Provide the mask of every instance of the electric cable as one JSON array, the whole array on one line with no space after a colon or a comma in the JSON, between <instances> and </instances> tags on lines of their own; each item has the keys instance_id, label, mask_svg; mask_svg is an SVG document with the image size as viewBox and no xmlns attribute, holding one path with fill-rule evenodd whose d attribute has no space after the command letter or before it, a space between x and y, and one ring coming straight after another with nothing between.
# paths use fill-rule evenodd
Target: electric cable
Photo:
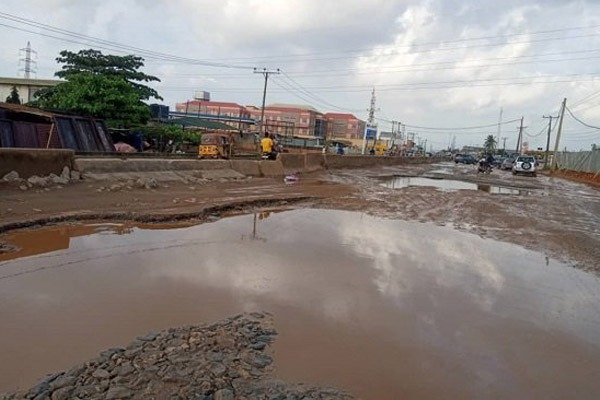
<instances>
[{"instance_id":1,"label":"electric cable","mask_svg":"<svg viewBox=\"0 0 600 400\"><path fill-rule=\"evenodd\" d=\"M600 130L600 127L594 126L586 123L581 120L582 119L577 118L569 108L570 107L565 106L566 110L567 110L571 117L581 124L587 127Z\"/></svg>"}]
</instances>

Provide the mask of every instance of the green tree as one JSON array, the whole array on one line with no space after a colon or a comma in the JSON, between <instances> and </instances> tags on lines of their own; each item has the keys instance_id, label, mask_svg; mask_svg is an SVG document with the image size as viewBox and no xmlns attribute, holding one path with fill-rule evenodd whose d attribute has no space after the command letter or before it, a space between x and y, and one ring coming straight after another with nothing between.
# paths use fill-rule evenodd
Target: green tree
<instances>
[{"instance_id":1,"label":"green tree","mask_svg":"<svg viewBox=\"0 0 600 400\"><path fill-rule=\"evenodd\" d=\"M485 140L484 144L484 148L486 152L491 154L495 152L497 145L496 138L492 135L488 135Z\"/></svg>"},{"instance_id":2,"label":"green tree","mask_svg":"<svg viewBox=\"0 0 600 400\"><path fill-rule=\"evenodd\" d=\"M10 94L6 99L6 103L17 104L21 104L21 102L18 90L16 87L17 86L13 86L11 90Z\"/></svg>"},{"instance_id":3,"label":"green tree","mask_svg":"<svg viewBox=\"0 0 600 400\"><path fill-rule=\"evenodd\" d=\"M110 127L127 128L146 123L150 116L149 106L144 101L153 98L162 100L156 90L143 84L149 82L160 81L157 77L146 74L139 70L144 66L143 58L131 55L125 56L105 55L99 51L91 49L77 52L62 51L57 59L58 63L63 64L61 70L54 74L66 81L37 93L36 105L42 108L53 109L104 119Z\"/></svg>"}]
</instances>

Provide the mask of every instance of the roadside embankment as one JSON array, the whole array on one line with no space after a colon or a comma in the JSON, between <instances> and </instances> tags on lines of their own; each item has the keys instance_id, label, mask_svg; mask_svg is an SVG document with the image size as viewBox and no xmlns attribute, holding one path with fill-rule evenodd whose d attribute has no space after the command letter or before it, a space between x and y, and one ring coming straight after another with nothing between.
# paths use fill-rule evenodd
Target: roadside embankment
<instances>
[{"instance_id":1,"label":"roadside embankment","mask_svg":"<svg viewBox=\"0 0 600 400\"><path fill-rule=\"evenodd\" d=\"M600 187L600 172L596 173L566 170L557 170L552 172L548 175L556 177L567 179L577 182L581 183L585 183L593 186Z\"/></svg>"},{"instance_id":2,"label":"roadside embankment","mask_svg":"<svg viewBox=\"0 0 600 400\"><path fill-rule=\"evenodd\" d=\"M429 158L415 158L351 155L333 155L313 153L281 153L275 161L252 160L248 159L216 160L122 157L75 157L73 150L37 149L0 149L0 178L10 173L17 173L20 178L25 179L36 176L60 175L65 167L79 172L84 179L99 180L115 180L147 177L150 172L155 179L165 181L181 180L187 176L208 180L229 179L248 177L279 177L289 173L300 173L313 172L326 169L363 168L406 164L429 163L440 160Z\"/></svg>"},{"instance_id":3,"label":"roadside embankment","mask_svg":"<svg viewBox=\"0 0 600 400\"><path fill-rule=\"evenodd\" d=\"M14 171L22 178L27 179L33 176L47 176L53 174L60 175L65 167L73 170L74 158L74 153L72 150L58 149L28 149L6 148L0 148L0 178Z\"/></svg>"},{"instance_id":4,"label":"roadside embankment","mask_svg":"<svg viewBox=\"0 0 600 400\"><path fill-rule=\"evenodd\" d=\"M83 177L91 177L118 178L120 174L165 173L166 178L169 173L180 174L191 174L197 177L207 179L233 178L247 176L279 177L289 173L299 173L312 172L327 169L362 168L407 164L428 163L440 160L428 158L412 158L351 155L346 156L338 155L326 155L311 153L301 154L285 153L280 155L276 161L248 160L237 159L231 160L150 159L132 158L77 158L75 162L76 168L82 173Z\"/></svg>"}]
</instances>

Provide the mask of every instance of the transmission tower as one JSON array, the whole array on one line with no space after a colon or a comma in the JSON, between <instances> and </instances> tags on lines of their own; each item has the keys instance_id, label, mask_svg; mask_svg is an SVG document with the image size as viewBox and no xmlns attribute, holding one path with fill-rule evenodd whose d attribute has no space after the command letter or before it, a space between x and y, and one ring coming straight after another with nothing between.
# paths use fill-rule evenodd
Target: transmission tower
<instances>
[{"instance_id":1,"label":"transmission tower","mask_svg":"<svg viewBox=\"0 0 600 400\"><path fill-rule=\"evenodd\" d=\"M31 48L29 40L25 48L20 49L20 55L19 64L23 63L24 67L18 70L24 73L24 79L30 79L33 72L34 76L37 72L37 62L33 59L37 56L37 52Z\"/></svg>"},{"instance_id":2,"label":"transmission tower","mask_svg":"<svg viewBox=\"0 0 600 400\"><path fill-rule=\"evenodd\" d=\"M372 126L375 125L375 119L376 103L376 99L375 90L373 87L368 117L368 125Z\"/></svg>"},{"instance_id":3,"label":"transmission tower","mask_svg":"<svg viewBox=\"0 0 600 400\"><path fill-rule=\"evenodd\" d=\"M367 146L368 139L367 135L367 131L371 131L376 130L377 126L375 122L376 102L375 90L373 87L372 94L370 103L370 107L368 110L368 118L363 138L362 154L365 154ZM374 137L374 141L376 141L376 137Z\"/></svg>"}]
</instances>

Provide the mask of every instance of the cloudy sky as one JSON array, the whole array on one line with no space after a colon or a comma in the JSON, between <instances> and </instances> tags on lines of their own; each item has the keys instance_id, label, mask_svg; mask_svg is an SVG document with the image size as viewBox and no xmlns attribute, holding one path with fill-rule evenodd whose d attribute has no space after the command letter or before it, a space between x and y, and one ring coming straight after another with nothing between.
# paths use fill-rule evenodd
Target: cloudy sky
<instances>
[{"instance_id":1,"label":"cloudy sky","mask_svg":"<svg viewBox=\"0 0 600 400\"><path fill-rule=\"evenodd\" d=\"M379 130L390 130L392 120L406 124L406 131L427 139L434 149L446 148L456 136L456 145L481 145L487 133L497 135L500 109L506 122L525 117L525 140L533 147L545 147L547 122L542 115L557 115L563 97L574 116L591 126L600 126L600 78L597 70L600 59L600 1L553 1L393 0L153 0L3 0L0 9L0 76L19 75L19 50L29 41L37 52L38 78L51 78L57 66L54 60L60 50L92 47L114 54L136 53L146 58L146 71L163 80L156 87L168 106L192 98L196 90L210 91L213 100L261 105L263 79L252 68L280 69L282 73L270 79L267 102L310 104L321 111L352 112L366 120L372 88L376 88ZM600 130L586 127L570 116L566 117L561 148L588 149L592 143L600 143ZM518 122L502 124L500 138L506 137L506 148L515 148Z\"/></svg>"}]
</instances>

